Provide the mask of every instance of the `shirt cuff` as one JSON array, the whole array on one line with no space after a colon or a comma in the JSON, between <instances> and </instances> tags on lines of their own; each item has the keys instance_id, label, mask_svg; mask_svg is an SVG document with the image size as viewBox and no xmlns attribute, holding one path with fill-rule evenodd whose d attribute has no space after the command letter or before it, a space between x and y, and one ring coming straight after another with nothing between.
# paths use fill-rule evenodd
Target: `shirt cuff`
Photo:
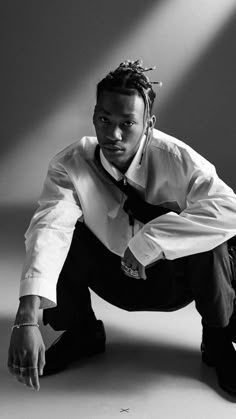
<instances>
[{"instance_id":1,"label":"shirt cuff","mask_svg":"<svg viewBox=\"0 0 236 419\"><path fill-rule=\"evenodd\" d=\"M160 246L149 239L144 238L144 234L142 230L142 228L130 241L128 245L129 248L139 262L145 267L151 264L160 259L164 259L164 255L162 250Z\"/></svg>"},{"instance_id":2,"label":"shirt cuff","mask_svg":"<svg viewBox=\"0 0 236 419\"><path fill-rule=\"evenodd\" d=\"M29 278L22 278L20 282L20 288L19 297L21 297L29 295L36 295L40 297L41 299L40 305L40 309L45 309L55 307L57 303L56 294L56 287L50 284L50 281L41 278L36 276L32 276Z\"/></svg>"}]
</instances>

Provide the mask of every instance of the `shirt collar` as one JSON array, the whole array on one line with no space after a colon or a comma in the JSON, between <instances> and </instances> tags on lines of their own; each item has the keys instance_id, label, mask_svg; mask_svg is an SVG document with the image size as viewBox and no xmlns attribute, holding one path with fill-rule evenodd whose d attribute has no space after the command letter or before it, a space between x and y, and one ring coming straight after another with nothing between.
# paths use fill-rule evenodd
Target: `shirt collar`
<instances>
[{"instance_id":1,"label":"shirt collar","mask_svg":"<svg viewBox=\"0 0 236 419\"><path fill-rule=\"evenodd\" d=\"M141 140L140 143L139 147L130 165L124 175L119 169L118 170L115 166L108 162L108 161L105 157L101 149L100 150L100 157L101 163L105 170L117 181L118 181L125 177L125 178L133 180L136 171L141 167L140 163L145 145L146 135L144 135ZM142 184L142 181L138 183Z\"/></svg>"}]
</instances>

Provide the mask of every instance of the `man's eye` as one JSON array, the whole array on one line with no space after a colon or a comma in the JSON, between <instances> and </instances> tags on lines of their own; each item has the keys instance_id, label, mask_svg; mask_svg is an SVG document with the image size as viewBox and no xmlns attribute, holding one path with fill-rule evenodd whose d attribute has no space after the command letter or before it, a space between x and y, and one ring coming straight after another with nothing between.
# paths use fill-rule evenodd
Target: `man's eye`
<instances>
[{"instance_id":1,"label":"man's eye","mask_svg":"<svg viewBox=\"0 0 236 419\"><path fill-rule=\"evenodd\" d=\"M104 117L105 116L100 116L99 118L101 122L106 123L110 122L109 121L108 118Z\"/></svg>"},{"instance_id":2,"label":"man's eye","mask_svg":"<svg viewBox=\"0 0 236 419\"><path fill-rule=\"evenodd\" d=\"M134 122L132 121L126 121L122 124L126 127L130 127L134 125Z\"/></svg>"}]
</instances>

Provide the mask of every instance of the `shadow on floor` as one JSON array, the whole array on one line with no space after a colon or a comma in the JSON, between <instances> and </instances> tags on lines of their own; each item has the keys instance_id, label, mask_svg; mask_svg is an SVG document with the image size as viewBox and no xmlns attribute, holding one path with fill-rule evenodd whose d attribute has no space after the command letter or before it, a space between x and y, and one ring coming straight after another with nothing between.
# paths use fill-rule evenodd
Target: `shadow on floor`
<instances>
[{"instance_id":1,"label":"shadow on floor","mask_svg":"<svg viewBox=\"0 0 236 419\"><path fill-rule=\"evenodd\" d=\"M79 392L80 394L91 393L97 394L106 392L110 394L119 393L125 391L130 392L147 391L153 387L163 389L167 376L169 381L176 382L182 378L187 379L194 382L194 385L207 385L222 397L232 402L236 402L235 399L229 396L218 387L215 373L213 369L207 367L201 363L200 352L194 348L163 341L158 342L151 339L136 337L110 323L106 324L107 338L107 350L105 354L90 358L75 364L66 371L54 376L41 379L41 389L49 390L53 387L54 392ZM2 319L0 322L3 333L4 341L9 337L9 325L11 322L7 319ZM45 328L44 333L45 342L51 340L54 335L50 328ZM0 353L2 361L5 355Z\"/></svg>"},{"instance_id":2,"label":"shadow on floor","mask_svg":"<svg viewBox=\"0 0 236 419\"><path fill-rule=\"evenodd\" d=\"M60 374L41 379L41 392L49 393L52 388L54 393L72 394L78 392L82 395L88 393L98 395L104 393L112 395L126 391L131 393L146 392L155 386L156 391L163 389L167 380L177 386L181 385L181 377L190 381L190 385L200 387L204 384L212 389L222 397L231 402L236 402L236 399L229 396L218 387L214 370L202 365L199 351L194 348L163 341L159 342L147 338L143 339L134 335L130 336L128 332L109 323L106 328L108 338L106 354L90 358L75 364ZM0 323L2 345L0 345L0 390L7 387L9 392L15 392L17 384L7 371L7 353L13 319L7 318L1 318ZM52 339L51 329L45 328L46 340Z\"/></svg>"}]
</instances>

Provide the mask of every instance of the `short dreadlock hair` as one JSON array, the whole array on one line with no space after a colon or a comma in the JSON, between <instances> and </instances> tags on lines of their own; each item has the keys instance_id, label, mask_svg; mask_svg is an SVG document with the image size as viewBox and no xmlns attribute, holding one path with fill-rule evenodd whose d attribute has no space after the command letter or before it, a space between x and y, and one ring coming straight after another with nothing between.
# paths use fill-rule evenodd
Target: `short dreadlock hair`
<instances>
[{"instance_id":1,"label":"short dreadlock hair","mask_svg":"<svg viewBox=\"0 0 236 419\"><path fill-rule=\"evenodd\" d=\"M149 68L144 68L141 60L132 61L128 60L124 60L115 70L108 73L107 76L100 81L97 86L97 91L96 98L98 102L100 96L103 91L112 91L130 95L136 92L142 97L144 101L145 107L146 116L149 117L152 110L153 105L156 95L152 87L153 84L157 84L161 85L161 82L151 82L147 76L143 73L155 69L155 67Z\"/></svg>"}]
</instances>

